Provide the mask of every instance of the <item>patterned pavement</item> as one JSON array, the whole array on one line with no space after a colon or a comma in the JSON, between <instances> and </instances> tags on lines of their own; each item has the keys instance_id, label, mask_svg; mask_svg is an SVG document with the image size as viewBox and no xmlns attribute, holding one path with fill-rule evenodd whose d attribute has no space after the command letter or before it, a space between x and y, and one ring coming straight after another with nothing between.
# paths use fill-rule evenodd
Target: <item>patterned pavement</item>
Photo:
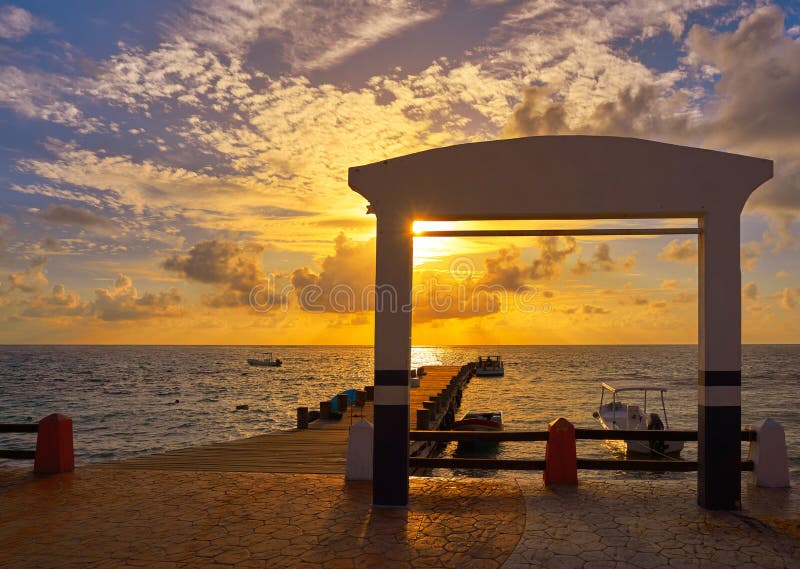
<instances>
[{"instance_id":1,"label":"patterned pavement","mask_svg":"<svg viewBox=\"0 0 800 569\"><path fill-rule=\"evenodd\" d=\"M516 479L412 478L409 509L371 509L369 483L345 483L340 475L319 475L131 470L86 467L69 474L41 477L18 471L0 471L0 568L144 567L353 568L459 567L464 568L647 568L800 567L800 542L793 530L800 519L800 494L795 490L762 490L745 483L744 510L738 513L708 512L696 507L694 478L679 480L590 480L575 488L545 489L536 474Z\"/></svg>"}]
</instances>

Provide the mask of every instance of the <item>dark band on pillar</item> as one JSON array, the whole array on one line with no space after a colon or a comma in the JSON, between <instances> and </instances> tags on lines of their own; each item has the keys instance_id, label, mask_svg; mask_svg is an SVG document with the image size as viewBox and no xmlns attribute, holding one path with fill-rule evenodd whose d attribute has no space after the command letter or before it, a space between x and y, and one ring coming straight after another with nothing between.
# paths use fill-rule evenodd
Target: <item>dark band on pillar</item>
<instances>
[{"instance_id":1,"label":"dark band on pillar","mask_svg":"<svg viewBox=\"0 0 800 569\"><path fill-rule=\"evenodd\" d=\"M700 370L698 376L699 385L710 386L741 386L741 370L729 371L718 371Z\"/></svg>"},{"instance_id":2,"label":"dark band on pillar","mask_svg":"<svg viewBox=\"0 0 800 569\"><path fill-rule=\"evenodd\" d=\"M408 385L409 379L409 370L375 370L374 383L377 386L404 386Z\"/></svg>"}]
</instances>

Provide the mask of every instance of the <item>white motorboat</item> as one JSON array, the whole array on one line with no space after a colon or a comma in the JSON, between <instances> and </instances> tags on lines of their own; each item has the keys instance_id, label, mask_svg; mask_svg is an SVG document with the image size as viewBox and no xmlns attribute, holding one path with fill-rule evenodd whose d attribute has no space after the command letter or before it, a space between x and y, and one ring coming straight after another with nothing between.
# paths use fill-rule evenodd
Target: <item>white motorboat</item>
<instances>
[{"instance_id":1,"label":"white motorboat","mask_svg":"<svg viewBox=\"0 0 800 569\"><path fill-rule=\"evenodd\" d=\"M460 431L503 431L502 411L494 412L467 412L462 419L454 422L453 426L453 430Z\"/></svg>"},{"instance_id":2,"label":"white motorboat","mask_svg":"<svg viewBox=\"0 0 800 569\"><path fill-rule=\"evenodd\" d=\"M602 383L601 397L599 407L593 414L605 430L669 430L669 426L665 402L666 387L646 385L634 382L622 381L614 384ZM638 440L625 440L626 453L656 455L678 455L683 448L684 441ZM656 412L648 412L648 394L651 394L651 409L658 406L659 400L663 418ZM653 394L659 396L654 402ZM609 396L611 401L605 402Z\"/></svg>"},{"instance_id":3,"label":"white motorboat","mask_svg":"<svg viewBox=\"0 0 800 569\"><path fill-rule=\"evenodd\" d=\"M480 356L476 364L476 376L504 376L504 365L501 356L497 355L492 356Z\"/></svg>"},{"instance_id":4,"label":"white motorboat","mask_svg":"<svg viewBox=\"0 0 800 569\"><path fill-rule=\"evenodd\" d=\"M265 354L265 356L263 359L259 359L253 358L247 359L248 364L252 366L275 367L280 367L282 364L282 360L279 358L273 358L273 354L270 352Z\"/></svg>"}]
</instances>

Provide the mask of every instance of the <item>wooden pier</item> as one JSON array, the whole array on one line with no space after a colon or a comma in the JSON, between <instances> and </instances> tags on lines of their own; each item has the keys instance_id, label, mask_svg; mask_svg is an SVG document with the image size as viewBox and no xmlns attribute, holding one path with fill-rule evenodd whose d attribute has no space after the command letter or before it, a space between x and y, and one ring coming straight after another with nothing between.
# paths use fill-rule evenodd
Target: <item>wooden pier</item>
<instances>
[{"instance_id":1,"label":"wooden pier","mask_svg":"<svg viewBox=\"0 0 800 569\"><path fill-rule=\"evenodd\" d=\"M345 474L347 443L350 424L362 419L373 421L373 403L368 399L362 407L348 407L339 419L319 419L308 424L310 428L275 432L243 439L189 448L100 465L104 468L164 470L292 473L305 474ZM426 430L434 430L449 425L460 402L462 391L474 373L472 365L461 366L426 366L419 378L419 386L410 389L410 420L412 429L417 429L419 420L424 421ZM424 457L433 446L430 441L413 441L409 454Z\"/></svg>"}]
</instances>

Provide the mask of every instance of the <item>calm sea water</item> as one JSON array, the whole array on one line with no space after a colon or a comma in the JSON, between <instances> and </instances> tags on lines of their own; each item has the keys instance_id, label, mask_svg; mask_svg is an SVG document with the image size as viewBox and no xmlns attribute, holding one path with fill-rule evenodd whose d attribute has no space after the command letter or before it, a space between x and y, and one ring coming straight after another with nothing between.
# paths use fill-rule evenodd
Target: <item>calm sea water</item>
<instances>
[{"instance_id":1,"label":"calm sea water","mask_svg":"<svg viewBox=\"0 0 800 569\"><path fill-rule=\"evenodd\" d=\"M315 407L343 389L362 388L372 382L372 347L277 346L273 347L206 346L196 347L148 346L0 346L0 422L35 421L55 411L73 417L76 461L82 464L120 459L201 444L229 440L294 427L297 405ZM505 378L474 378L464 394L461 411L502 409L507 430L543 430L552 419L563 416L582 428L598 426L591 414L599 402L600 382L630 379L669 387L667 407L670 428L696 429L697 397L697 348L693 346L471 346L467 347L418 347L413 349L413 365L460 365L486 354L501 354L507 362ZM744 346L743 363L743 426L770 416L785 426L793 476L800 476L800 346ZM493 454L502 458L543 457L543 444L501 443ZM612 443L580 441L579 456L603 458L622 456ZM251 368L245 360L269 349L285 360L282 368ZM33 448L36 435L0 435L0 448ZM690 460L696 457L696 444L688 443L681 456ZM459 456L465 451L452 444L444 452ZM0 467L21 466L17 461L0 461ZM249 405L249 410L236 410L236 405Z\"/></svg>"}]
</instances>

